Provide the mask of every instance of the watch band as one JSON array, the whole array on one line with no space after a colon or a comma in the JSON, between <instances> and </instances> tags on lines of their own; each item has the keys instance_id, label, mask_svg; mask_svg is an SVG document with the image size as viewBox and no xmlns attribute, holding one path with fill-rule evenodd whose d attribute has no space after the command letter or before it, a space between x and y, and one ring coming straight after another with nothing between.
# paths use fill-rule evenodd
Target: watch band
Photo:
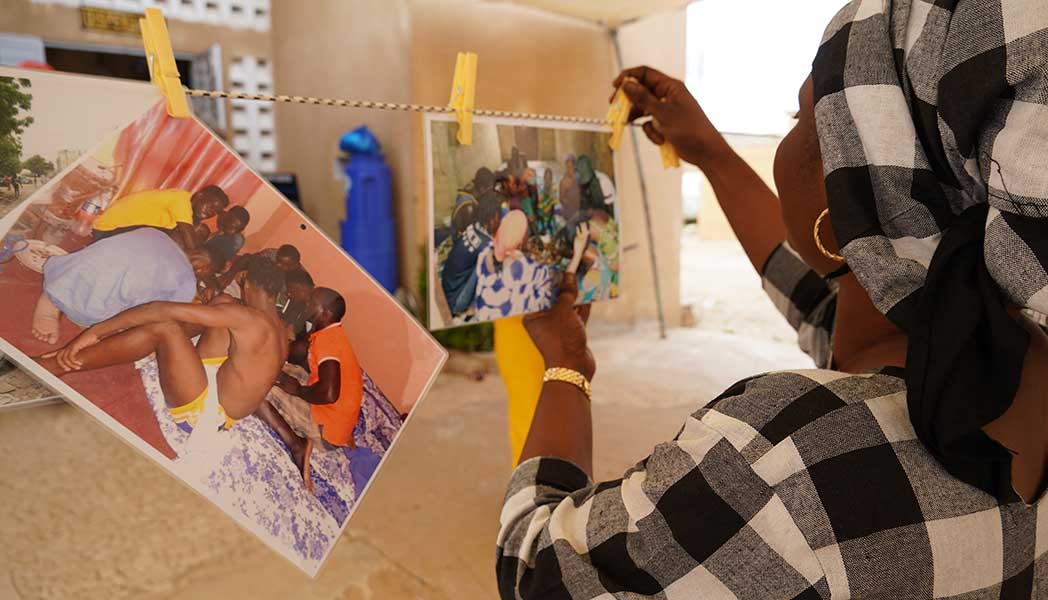
<instances>
[{"instance_id":1,"label":"watch band","mask_svg":"<svg viewBox=\"0 0 1048 600\"><path fill-rule=\"evenodd\" d=\"M563 367L553 367L547 369L544 373L543 382L557 381L571 384L577 387L586 395L587 399L592 400L591 389L590 383L586 377L579 372L575 370Z\"/></svg>"}]
</instances>

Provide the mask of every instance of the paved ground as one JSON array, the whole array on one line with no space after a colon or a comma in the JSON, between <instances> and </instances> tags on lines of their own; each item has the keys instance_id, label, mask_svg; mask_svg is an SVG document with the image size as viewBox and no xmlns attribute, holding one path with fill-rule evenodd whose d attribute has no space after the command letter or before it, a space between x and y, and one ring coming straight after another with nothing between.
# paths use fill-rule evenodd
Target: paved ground
<instances>
[{"instance_id":1,"label":"paved ground","mask_svg":"<svg viewBox=\"0 0 1048 600\"><path fill-rule=\"evenodd\" d=\"M76 409L62 404L0 413L0 598L198 598L449 599L495 597L493 563L498 514L509 469L504 392L496 376L478 382L461 375L443 375L418 411L319 577L310 581L186 488L158 470ZM686 246L686 298L697 303L697 328L673 330L667 341L658 340L653 326L627 331L596 328L593 346L600 367L595 387L594 415L598 477L612 478L647 454L655 443L672 436L685 416L739 378L770 369L810 366L768 304L761 301L758 283L736 246L721 244L708 247L688 242Z\"/></svg>"},{"instance_id":2,"label":"paved ground","mask_svg":"<svg viewBox=\"0 0 1048 600\"><path fill-rule=\"evenodd\" d=\"M54 397L50 389L17 368L10 362L0 358L0 409L11 405L18 404L28 401L41 401Z\"/></svg>"}]
</instances>

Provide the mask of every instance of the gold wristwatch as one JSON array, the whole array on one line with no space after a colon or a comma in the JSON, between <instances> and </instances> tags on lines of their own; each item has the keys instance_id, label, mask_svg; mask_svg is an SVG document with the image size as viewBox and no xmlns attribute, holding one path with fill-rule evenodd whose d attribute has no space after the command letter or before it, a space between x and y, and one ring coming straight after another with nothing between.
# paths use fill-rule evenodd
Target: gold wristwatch
<instances>
[{"instance_id":1,"label":"gold wristwatch","mask_svg":"<svg viewBox=\"0 0 1048 600\"><path fill-rule=\"evenodd\" d=\"M592 400L591 389L590 383L586 377L579 372L575 370L563 367L553 367L545 370L543 382L557 381L571 384L577 387L586 395L587 399Z\"/></svg>"}]
</instances>

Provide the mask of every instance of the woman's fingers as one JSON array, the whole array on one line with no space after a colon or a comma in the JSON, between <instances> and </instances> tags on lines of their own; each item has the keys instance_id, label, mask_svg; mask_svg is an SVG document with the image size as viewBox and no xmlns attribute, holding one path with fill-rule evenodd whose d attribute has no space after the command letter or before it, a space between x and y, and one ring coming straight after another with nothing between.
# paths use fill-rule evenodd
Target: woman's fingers
<instances>
[{"instance_id":1,"label":"woman's fingers","mask_svg":"<svg viewBox=\"0 0 1048 600\"><path fill-rule=\"evenodd\" d=\"M559 288L559 294L553 310L571 310L577 300L578 292L578 285L575 273L565 272L562 278Z\"/></svg>"},{"instance_id":2,"label":"woman's fingers","mask_svg":"<svg viewBox=\"0 0 1048 600\"><path fill-rule=\"evenodd\" d=\"M588 320L590 316L592 304L586 304L581 306L576 307L576 312L582 321L584 326L588 324Z\"/></svg>"},{"instance_id":3,"label":"woman's fingers","mask_svg":"<svg viewBox=\"0 0 1048 600\"><path fill-rule=\"evenodd\" d=\"M665 136L657 128L654 124L654 121L648 121L643 124L642 129L647 136L655 145L660 146L666 142Z\"/></svg>"},{"instance_id":4,"label":"woman's fingers","mask_svg":"<svg viewBox=\"0 0 1048 600\"><path fill-rule=\"evenodd\" d=\"M639 83L632 81L627 81L622 88L626 95L632 103L634 108L642 114L647 115L651 115L657 118L660 111L661 113L661 102L653 95L649 89Z\"/></svg>"},{"instance_id":5,"label":"woman's fingers","mask_svg":"<svg viewBox=\"0 0 1048 600\"><path fill-rule=\"evenodd\" d=\"M673 79L656 69L646 66L639 66L623 70L616 78L613 82L613 87L617 89L622 86L624 81L629 77L635 79L643 85L651 89L661 86L664 80Z\"/></svg>"}]
</instances>

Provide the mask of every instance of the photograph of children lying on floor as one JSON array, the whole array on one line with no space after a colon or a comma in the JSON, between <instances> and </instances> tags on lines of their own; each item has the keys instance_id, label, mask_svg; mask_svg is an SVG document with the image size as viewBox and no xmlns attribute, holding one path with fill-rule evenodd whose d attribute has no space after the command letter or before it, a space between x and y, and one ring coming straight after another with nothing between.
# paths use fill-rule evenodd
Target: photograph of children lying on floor
<instances>
[{"instance_id":1,"label":"photograph of children lying on floor","mask_svg":"<svg viewBox=\"0 0 1048 600\"><path fill-rule=\"evenodd\" d=\"M156 88L147 82L132 82L124 80L80 77L51 72L0 67L0 219L6 215L103 138L127 124L131 117L144 111L156 101ZM0 355L0 410L30 405L54 397L53 392ZM0 244L0 270L14 260L19 250L27 248L27 241L16 236L6 236ZM75 95L68 93L70 82L77 87Z\"/></svg>"},{"instance_id":2,"label":"photograph of children lying on floor","mask_svg":"<svg viewBox=\"0 0 1048 600\"><path fill-rule=\"evenodd\" d=\"M308 573L316 574L406 418L443 363L444 351L394 300L195 119L170 119L161 101L27 199L8 235L27 240L26 248L0 272L0 295L5 298L0 328L2 350L147 454Z\"/></svg>"},{"instance_id":3,"label":"photograph of children lying on floor","mask_svg":"<svg viewBox=\"0 0 1048 600\"><path fill-rule=\"evenodd\" d=\"M477 118L474 124L472 145L464 146L456 141L457 123L444 115L430 115L426 126L432 218L430 304L430 329L439 329L546 310L553 304L561 274L567 271L577 273L580 305L618 296L619 266L619 231L613 157L608 145L609 131L563 126L553 128L520 121L510 122Z\"/></svg>"}]
</instances>

